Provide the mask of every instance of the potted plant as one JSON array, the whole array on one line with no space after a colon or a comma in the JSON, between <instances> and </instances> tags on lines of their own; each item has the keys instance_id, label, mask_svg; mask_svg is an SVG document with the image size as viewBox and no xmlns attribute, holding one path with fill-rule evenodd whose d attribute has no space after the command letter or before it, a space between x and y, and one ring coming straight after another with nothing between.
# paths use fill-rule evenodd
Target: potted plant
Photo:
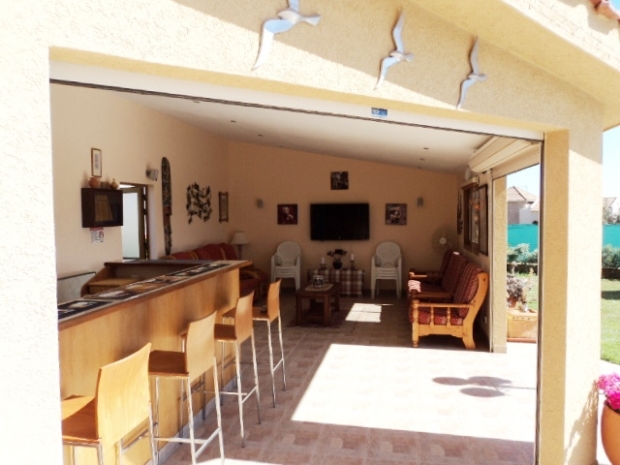
<instances>
[{"instance_id":1,"label":"potted plant","mask_svg":"<svg viewBox=\"0 0 620 465\"><path fill-rule=\"evenodd\" d=\"M538 316L536 312L529 308L527 295L532 286L530 280L512 275L508 275L507 278L507 340L515 342L536 342L538 331Z\"/></svg>"},{"instance_id":2,"label":"potted plant","mask_svg":"<svg viewBox=\"0 0 620 465\"><path fill-rule=\"evenodd\" d=\"M612 373L599 376L597 384L598 388L602 390L605 396L605 401L601 416L601 439L606 454L612 465L620 465L620 441L617 439L620 438L620 374L616 373Z\"/></svg>"},{"instance_id":3,"label":"potted plant","mask_svg":"<svg viewBox=\"0 0 620 465\"><path fill-rule=\"evenodd\" d=\"M341 269L342 267L342 257L346 255L347 253L348 252L342 249L334 249L336 250L331 250L327 252L327 255L333 258L333 268L336 269Z\"/></svg>"}]
</instances>

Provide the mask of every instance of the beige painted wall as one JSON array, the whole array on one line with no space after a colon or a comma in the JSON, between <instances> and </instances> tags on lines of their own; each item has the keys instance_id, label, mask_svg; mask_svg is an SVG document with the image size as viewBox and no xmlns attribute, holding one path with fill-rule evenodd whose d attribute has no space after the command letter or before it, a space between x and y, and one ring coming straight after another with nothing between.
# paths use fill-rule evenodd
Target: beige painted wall
<instances>
[{"instance_id":1,"label":"beige painted wall","mask_svg":"<svg viewBox=\"0 0 620 465\"><path fill-rule=\"evenodd\" d=\"M231 220L232 227L246 231L250 244L244 247L244 257L253 260L257 266L270 271L270 256L275 252L278 243L284 240L298 241L302 248L302 269L318 267L322 255L330 265L331 259L326 256L327 251L339 247L355 254L356 267L366 270L365 285L370 286L370 261L378 243L389 240L400 244L403 255L403 283L406 278L406 271L412 266L424 269L439 266L442 254L431 250L431 236L434 231L443 226L456 230L456 210L458 187L457 178L452 175L342 158L239 143L230 143L231 181L231 208L235 212ZM334 202L370 202L370 241L310 241L310 203L329 203ZM385 225L385 203L407 203L407 226ZM298 225L277 225L277 204L298 204L299 218ZM331 190L329 181L331 171L349 171L349 190ZM418 208L416 201L418 197L423 197L425 206ZM256 199L263 199L264 208L257 208ZM343 260L348 267L349 255Z\"/></svg>"},{"instance_id":2,"label":"beige painted wall","mask_svg":"<svg viewBox=\"0 0 620 465\"><path fill-rule=\"evenodd\" d=\"M103 180L115 179L126 182L149 183L153 186L154 202L155 239L159 256L164 254L162 231L161 179L154 183L145 178L146 166L157 167L164 155L170 160L173 192L173 251L190 249L205 243L227 241L235 230L245 230L251 243L244 247L244 256L266 271L270 271L270 258L281 240L296 240L303 248L303 268L317 266L328 250L339 247L355 254L357 267L367 270L365 285L369 287L370 260L378 243L387 240L397 241L403 251L403 281L410 266L426 269L438 266L442 254L432 251L431 234L440 227L455 228L456 217L457 179L451 175L309 153L295 152L258 145L229 142L120 97L113 92L61 85L52 85L52 136L54 152L54 172L57 266L59 276L86 270L99 270L104 262L122 259L120 227L104 228L105 243L90 243L90 229L81 227L79 187L85 187L90 173L90 147L97 147L103 151ZM370 241L324 242L310 241L309 205L314 202L369 202L371 210L371 237ZM211 185L213 214L206 223L196 218L188 225L185 203L186 185L197 181L201 187ZM407 203L408 219L406 226L385 225L385 203ZM277 203L297 203L299 211L299 225L276 225ZM349 171L349 190L331 191L329 183L331 171ZM230 192L229 223L219 223L218 194L220 190ZM416 207L417 197L424 197L424 207ZM264 201L264 207L259 209L256 204L258 197Z\"/></svg>"},{"instance_id":3,"label":"beige painted wall","mask_svg":"<svg viewBox=\"0 0 620 465\"><path fill-rule=\"evenodd\" d=\"M51 85L52 135L54 158L54 200L55 208L57 272L60 277L81 271L97 271L102 268L104 262L122 259L121 227L104 227L104 243L90 243L90 229L81 227L81 211L80 188L85 186L91 171L90 149L95 146L103 151L103 180L108 181L115 177L116 181L151 185L153 208L150 212L155 225L152 239L156 243L156 258L165 254L163 230L161 180L161 159L166 156L170 162L173 193L172 218L173 251L184 250L210 241L219 242L227 239L228 225L218 221L218 191L228 191L228 162L226 152L227 142L189 125L116 96L113 92L61 85ZM205 222L195 216L189 225L186 207L186 188L193 183L198 183L201 188L211 186L213 212L209 221ZM160 176L157 182L150 181L145 175L147 167L160 169Z\"/></svg>"}]
</instances>

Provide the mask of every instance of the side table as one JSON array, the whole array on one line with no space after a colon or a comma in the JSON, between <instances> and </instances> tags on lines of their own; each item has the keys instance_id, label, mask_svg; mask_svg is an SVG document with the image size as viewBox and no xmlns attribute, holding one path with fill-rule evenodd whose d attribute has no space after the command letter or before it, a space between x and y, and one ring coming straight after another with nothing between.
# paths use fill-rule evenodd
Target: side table
<instances>
[{"instance_id":1,"label":"side table","mask_svg":"<svg viewBox=\"0 0 620 465\"><path fill-rule=\"evenodd\" d=\"M342 295L355 296L361 297L363 294L364 270L360 269L339 269L339 270L328 268L323 269L311 269L307 270L307 274L308 282L311 282L312 276L316 275L320 275L324 277L326 282L339 283L341 288L340 292Z\"/></svg>"},{"instance_id":2,"label":"side table","mask_svg":"<svg viewBox=\"0 0 620 465\"><path fill-rule=\"evenodd\" d=\"M296 291L296 324L301 326L303 319L303 299L310 299L310 310L312 310L313 304L316 300L323 300L323 305L322 311L323 315L323 326L329 326L331 323L331 316L332 298L335 312L340 312L340 284L336 283L326 283L320 288L316 288L309 284Z\"/></svg>"}]
</instances>

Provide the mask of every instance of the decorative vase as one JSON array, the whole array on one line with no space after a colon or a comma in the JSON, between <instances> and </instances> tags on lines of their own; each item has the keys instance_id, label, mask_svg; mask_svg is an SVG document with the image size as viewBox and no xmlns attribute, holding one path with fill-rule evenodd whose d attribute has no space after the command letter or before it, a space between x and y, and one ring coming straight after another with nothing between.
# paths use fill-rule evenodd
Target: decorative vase
<instances>
[{"instance_id":1,"label":"decorative vase","mask_svg":"<svg viewBox=\"0 0 620 465\"><path fill-rule=\"evenodd\" d=\"M100 179L97 177L93 176L89 179L88 184L91 188L99 188L100 186Z\"/></svg>"},{"instance_id":2,"label":"decorative vase","mask_svg":"<svg viewBox=\"0 0 620 465\"><path fill-rule=\"evenodd\" d=\"M616 412L605 403L601 417L601 440L606 454L612 465L620 465L620 413Z\"/></svg>"},{"instance_id":3,"label":"decorative vase","mask_svg":"<svg viewBox=\"0 0 620 465\"><path fill-rule=\"evenodd\" d=\"M338 270L342 268L342 262L339 260L334 260L333 264L333 268Z\"/></svg>"}]
</instances>

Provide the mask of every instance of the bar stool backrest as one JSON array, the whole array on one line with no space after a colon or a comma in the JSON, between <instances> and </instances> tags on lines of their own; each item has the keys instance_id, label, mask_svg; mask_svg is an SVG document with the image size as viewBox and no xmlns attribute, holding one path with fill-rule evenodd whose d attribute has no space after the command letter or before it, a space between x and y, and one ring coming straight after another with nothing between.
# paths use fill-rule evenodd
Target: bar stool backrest
<instances>
[{"instance_id":1,"label":"bar stool backrest","mask_svg":"<svg viewBox=\"0 0 620 465\"><path fill-rule=\"evenodd\" d=\"M96 399L97 435L102 440L104 448L113 445L150 417L150 396L148 366L149 355L151 348L151 343L147 343L142 349L120 360L104 366L100 368L97 383Z\"/></svg>"},{"instance_id":2,"label":"bar stool backrest","mask_svg":"<svg viewBox=\"0 0 620 465\"><path fill-rule=\"evenodd\" d=\"M214 338L214 328L216 311L209 316L190 323L188 328L185 353L186 367L189 374L190 383L194 381L214 366L215 341Z\"/></svg>"},{"instance_id":3,"label":"bar stool backrest","mask_svg":"<svg viewBox=\"0 0 620 465\"><path fill-rule=\"evenodd\" d=\"M239 298L237 302L235 313L235 320L234 324L235 328L235 335L239 343L243 342L253 334L253 317L252 306L254 291L248 294Z\"/></svg>"},{"instance_id":4,"label":"bar stool backrest","mask_svg":"<svg viewBox=\"0 0 620 465\"><path fill-rule=\"evenodd\" d=\"M280 295L281 279L279 279L274 282L270 284L268 291L267 302L267 311L268 317L270 322L272 322L279 316L280 312Z\"/></svg>"}]
</instances>

